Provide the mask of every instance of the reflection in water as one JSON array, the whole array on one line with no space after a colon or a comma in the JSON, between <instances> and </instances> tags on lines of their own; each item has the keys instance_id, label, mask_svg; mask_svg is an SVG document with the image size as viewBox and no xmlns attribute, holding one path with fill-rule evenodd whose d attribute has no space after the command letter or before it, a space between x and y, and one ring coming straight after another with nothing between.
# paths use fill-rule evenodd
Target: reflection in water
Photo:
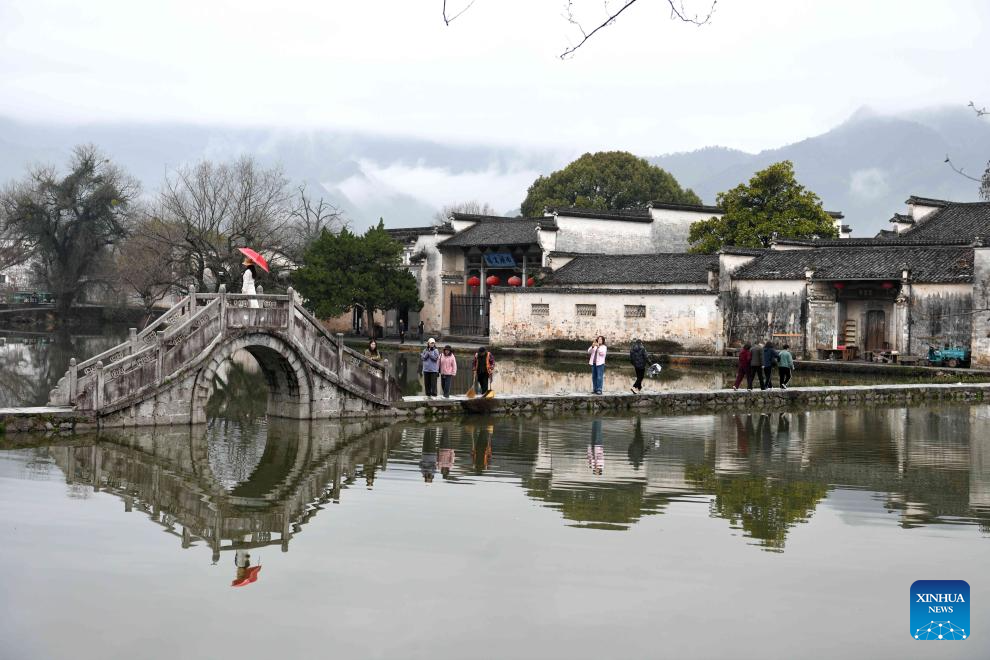
<instances>
[{"instance_id":1,"label":"reflection in water","mask_svg":"<svg viewBox=\"0 0 990 660\"><path fill-rule=\"evenodd\" d=\"M121 342L127 335L127 328L114 326L97 335L77 335L64 331L56 333L38 333L1 331L0 336L5 340L0 347L0 407L45 405L49 399L49 394L66 371L72 357L82 360L99 353Z\"/></svg>"},{"instance_id":2,"label":"reflection in water","mask_svg":"<svg viewBox=\"0 0 990 660\"><path fill-rule=\"evenodd\" d=\"M342 490L360 478L369 489L391 459L414 470L429 484L439 469L444 481L489 484L504 480L521 485L527 496L559 512L567 525L600 529L625 530L645 516L665 514L673 503L704 504L711 515L767 550L781 553L795 527L812 522L816 510L827 501L841 513L844 499L829 497L834 491L874 493L903 528L934 524L977 524L987 533L990 519L990 407L951 406L942 408L897 408L668 417L569 418L548 420L468 418L462 423L423 424L258 422L246 425L230 420L214 420L208 428L121 432L104 435L89 447L72 441L27 451L26 467L50 459L63 471L73 498L104 490L123 499L125 511L139 510L180 538L183 548L202 543L212 548L215 562L223 551L247 551L275 544L287 551L289 541L326 502L339 501ZM470 464L456 462L458 450L470 455Z\"/></svg>"}]
</instances>

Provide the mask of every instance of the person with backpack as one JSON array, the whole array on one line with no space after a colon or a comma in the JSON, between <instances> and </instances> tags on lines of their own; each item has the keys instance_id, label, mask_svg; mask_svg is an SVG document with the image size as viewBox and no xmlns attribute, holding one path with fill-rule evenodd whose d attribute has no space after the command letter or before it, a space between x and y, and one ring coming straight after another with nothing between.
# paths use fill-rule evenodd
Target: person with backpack
<instances>
[{"instance_id":1,"label":"person with backpack","mask_svg":"<svg viewBox=\"0 0 990 660\"><path fill-rule=\"evenodd\" d=\"M633 342L630 352L630 361L635 369L636 379L632 387L633 393L642 393L642 382L646 372L646 369L650 362L649 356L642 341L636 337Z\"/></svg>"},{"instance_id":2,"label":"person with backpack","mask_svg":"<svg viewBox=\"0 0 990 660\"><path fill-rule=\"evenodd\" d=\"M495 363L493 355L485 346L481 346L475 355L472 366L472 370L477 380L479 388L479 394L485 395L490 389L490 379L494 372L495 367Z\"/></svg>"},{"instance_id":3,"label":"person with backpack","mask_svg":"<svg viewBox=\"0 0 990 660\"><path fill-rule=\"evenodd\" d=\"M772 379L774 366L778 360L779 353L775 348L773 342L767 341L763 349L763 357L762 361L764 374L765 389L772 389Z\"/></svg>"}]
</instances>

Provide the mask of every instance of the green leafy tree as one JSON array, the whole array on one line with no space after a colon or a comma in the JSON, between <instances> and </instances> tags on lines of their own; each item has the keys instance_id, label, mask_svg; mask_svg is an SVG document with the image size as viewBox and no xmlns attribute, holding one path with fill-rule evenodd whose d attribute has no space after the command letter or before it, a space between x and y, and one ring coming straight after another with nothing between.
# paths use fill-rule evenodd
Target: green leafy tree
<instances>
[{"instance_id":1,"label":"green leafy tree","mask_svg":"<svg viewBox=\"0 0 990 660\"><path fill-rule=\"evenodd\" d=\"M530 187L520 209L524 216L541 216L545 208L576 207L604 211L643 207L652 201L687 204L701 204L700 198L690 189L683 189L671 174L628 152L615 151L585 154L562 169L547 176L540 176Z\"/></svg>"},{"instance_id":2,"label":"green leafy tree","mask_svg":"<svg viewBox=\"0 0 990 660\"><path fill-rule=\"evenodd\" d=\"M31 246L37 274L56 298L57 317L62 321L90 283L107 279L106 266L110 250L127 235L138 190L136 182L115 166L93 146L81 146L74 150L68 174L62 176L52 167L33 169L25 179L9 186L0 196L0 210L3 225Z\"/></svg>"},{"instance_id":3,"label":"green leafy tree","mask_svg":"<svg viewBox=\"0 0 990 660\"><path fill-rule=\"evenodd\" d=\"M796 181L792 162L783 160L756 173L747 184L742 184L717 196L717 205L724 209L724 216L696 222L691 225L689 239L692 244L691 252L714 253L726 246L761 248L768 246L775 236L782 238L835 238L837 234L833 219L823 208L819 197Z\"/></svg>"},{"instance_id":4,"label":"green leafy tree","mask_svg":"<svg viewBox=\"0 0 990 660\"><path fill-rule=\"evenodd\" d=\"M307 301L307 307L321 318L338 316L358 306L367 316L366 327L373 331L373 315L376 310L386 310L406 305L418 310L422 307L415 277L402 264L403 246L388 235L381 220L378 225L369 229L363 236L355 235L345 228L336 234L326 230L304 251L304 264L292 273L293 285Z\"/></svg>"}]
</instances>

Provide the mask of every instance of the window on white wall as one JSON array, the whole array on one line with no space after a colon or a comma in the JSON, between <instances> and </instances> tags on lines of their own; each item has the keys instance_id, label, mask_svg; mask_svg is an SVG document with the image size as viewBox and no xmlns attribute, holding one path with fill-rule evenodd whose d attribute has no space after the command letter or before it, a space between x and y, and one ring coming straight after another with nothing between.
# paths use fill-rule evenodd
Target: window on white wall
<instances>
[{"instance_id":1,"label":"window on white wall","mask_svg":"<svg viewBox=\"0 0 990 660\"><path fill-rule=\"evenodd\" d=\"M646 305L624 305L624 318L646 318Z\"/></svg>"},{"instance_id":2,"label":"window on white wall","mask_svg":"<svg viewBox=\"0 0 990 660\"><path fill-rule=\"evenodd\" d=\"M531 303L531 316L549 316L549 303Z\"/></svg>"},{"instance_id":3,"label":"window on white wall","mask_svg":"<svg viewBox=\"0 0 990 660\"><path fill-rule=\"evenodd\" d=\"M597 304L576 304L576 315L579 316L589 317L593 317L597 315Z\"/></svg>"}]
</instances>

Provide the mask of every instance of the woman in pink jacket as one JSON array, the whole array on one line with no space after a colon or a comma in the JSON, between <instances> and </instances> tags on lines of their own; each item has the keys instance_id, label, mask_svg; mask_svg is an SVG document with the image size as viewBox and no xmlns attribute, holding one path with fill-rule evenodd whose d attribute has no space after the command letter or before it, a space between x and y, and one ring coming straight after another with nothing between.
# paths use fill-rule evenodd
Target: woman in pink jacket
<instances>
[{"instance_id":1,"label":"woman in pink jacket","mask_svg":"<svg viewBox=\"0 0 990 660\"><path fill-rule=\"evenodd\" d=\"M605 362L607 351L606 343L604 336L598 336L588 350L589 360L589 364L592 368L592 372L593 394L603 394Z\"/></svg>"},{"instance_id":2,"label":"woman in pink jacket","mask_svg":"<svg viewBox=\"0 0 990 660\"><path fill-rule=\"evenodd\" d=\"M457 372L456 356L453 353L450 345L446 345L440 357L439 364L441 383L444 398L449 398L453 379Z\"/></svg>"}]
</instances>

